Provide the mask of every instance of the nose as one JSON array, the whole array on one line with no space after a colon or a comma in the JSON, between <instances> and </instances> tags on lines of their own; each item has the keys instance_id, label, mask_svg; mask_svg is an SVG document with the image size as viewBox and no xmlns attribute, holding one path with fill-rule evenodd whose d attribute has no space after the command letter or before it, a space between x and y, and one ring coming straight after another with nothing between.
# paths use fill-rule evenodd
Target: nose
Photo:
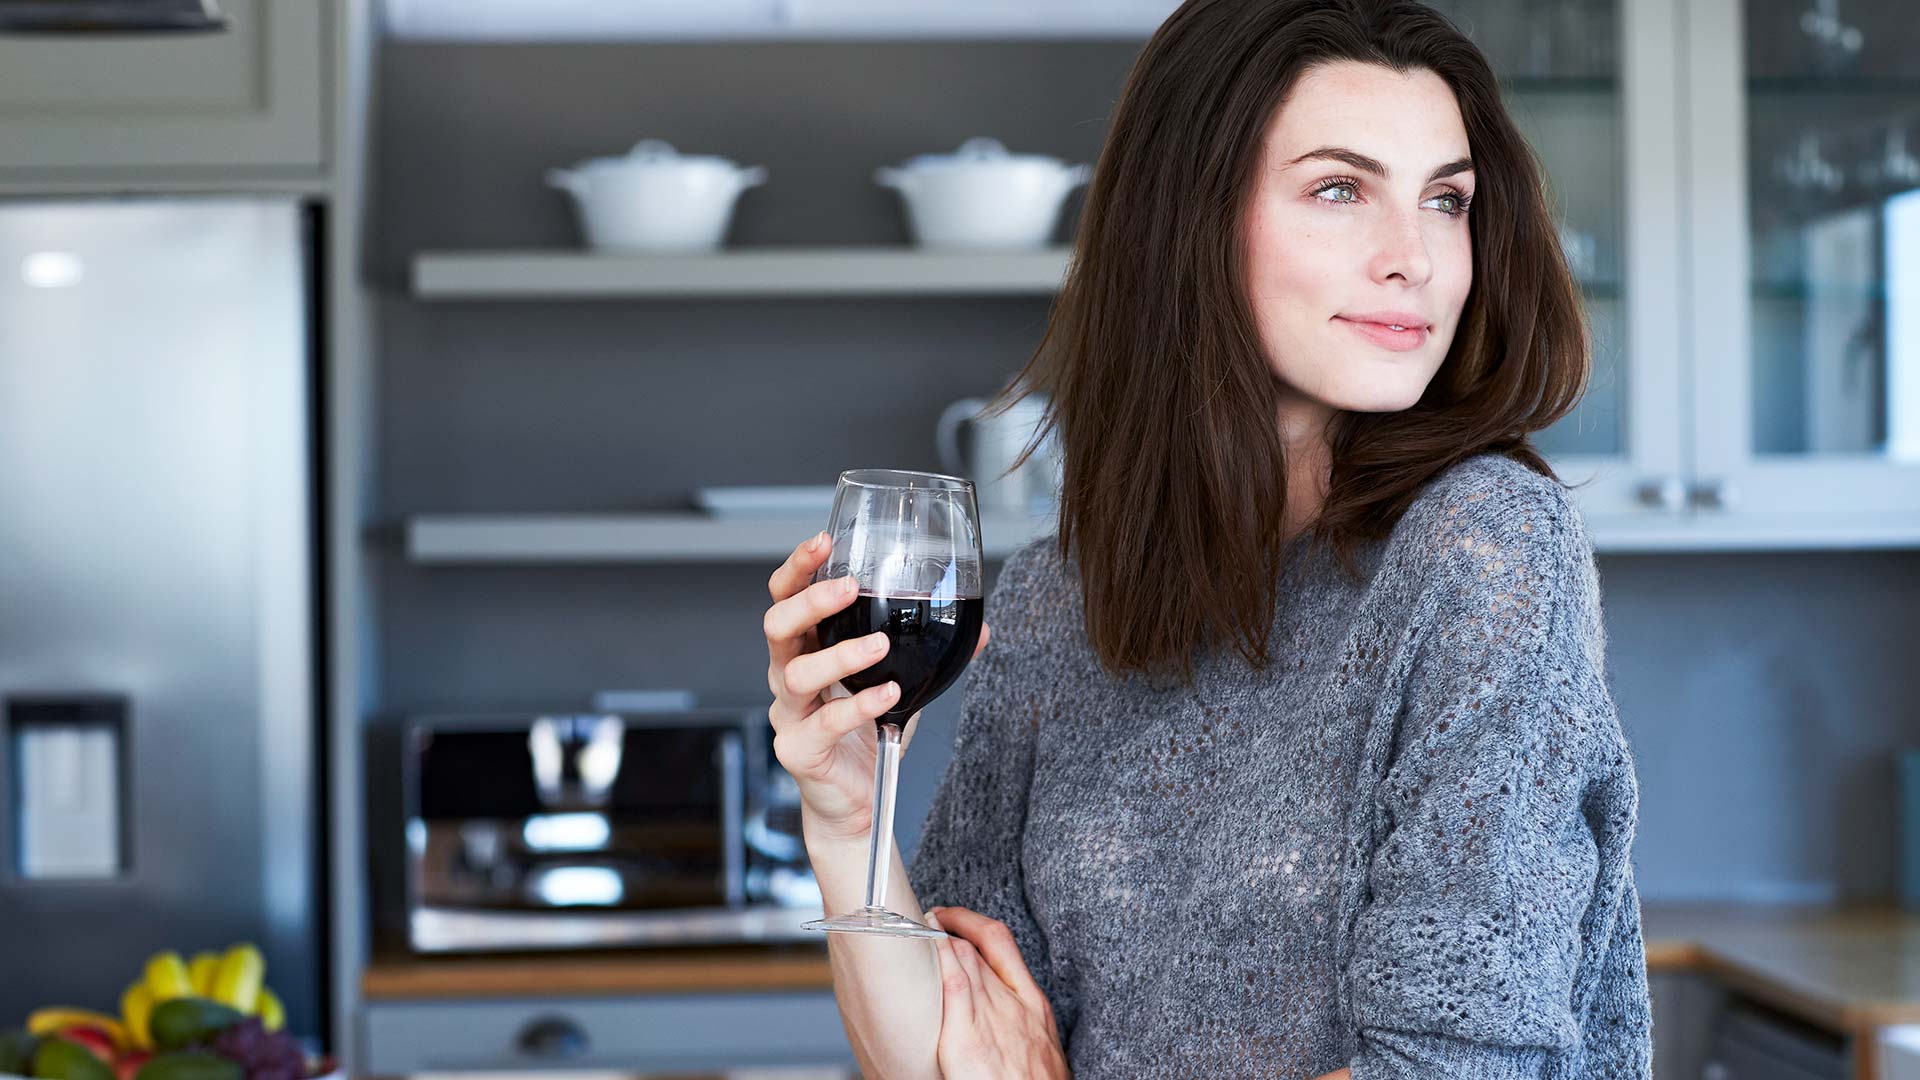
<instances>
[{"instance_id":1,"label":"nose","mask_svg":"<svg viewBox=\"0 0 1920 1080\"><path fill-rule=\"evenodd\" d=\"M1370 267L1371 276L1378 282L1386 283L1398 276L1404 285L1423 285L1432 274L1432 262L1422 229L1418 208L1404 211L1390 211L1380 216L1377 228L1378 236Z\"/></svg>"}]
</instances>

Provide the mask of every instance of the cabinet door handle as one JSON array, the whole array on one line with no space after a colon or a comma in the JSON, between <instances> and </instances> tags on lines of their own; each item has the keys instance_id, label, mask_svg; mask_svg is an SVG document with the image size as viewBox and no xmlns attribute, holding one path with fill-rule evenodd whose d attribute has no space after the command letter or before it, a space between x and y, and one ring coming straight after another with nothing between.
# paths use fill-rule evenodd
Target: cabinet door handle
<instances>
[{"instance_id":1,"label":"cabinet door handle","mask_svg":"<svg viewBox=\"0 0 1920 1080\"><path fill-rule=\"evenodd\" d=\"M1731 482L1724 479L1715 479L1702 481L1694 485L1689 494L1689 500L1692 506L1700 509L1723 510L1731 508L1737 498L1737 489Z\"/></svg>"},{"instance_id":2,"label":"cabinet door handle","mask_svg":"<svg viewBox=\"0 0 1920 1080\"><path fill-rule=\"evenodd\" d=\"M1643 481L1636 490L1637 499L1644 505L1666 511L1679 511L1683 506L1687 497L1686 488L1678 476L1669 474Z\"/></svg>"},{"instance_id":3,"label":"cabinet door handle","mask_svg":"<svg viewBox=\"0 0 1920 1080\"><path fill-rule=\"evenodd\" d=\"M567 1058L580 1056L587 1051L589 1044L586 1034L571 1020L557 1015L532 1019L516 1036L515 1045L520 1053L527 1056L545 1058Z\"/></svg>"}]
</instances>

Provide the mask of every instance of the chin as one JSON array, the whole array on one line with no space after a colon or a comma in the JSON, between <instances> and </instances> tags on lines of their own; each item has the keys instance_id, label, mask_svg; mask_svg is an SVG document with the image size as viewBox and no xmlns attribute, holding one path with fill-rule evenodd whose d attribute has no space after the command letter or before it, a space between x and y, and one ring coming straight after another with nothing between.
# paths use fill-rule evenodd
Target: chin
<instances>
[{"instance_id":1,"label":"chin","mask_svg":"<svg viewBox=\"0 0 1920 1080\"><path fill-rule=\"evenodd\" d=\"M1417 385L1379 384L1354 389L1352 393L1329 395L1328 403L1341 410L1365 413L1387 413L1403 411L1418 403L1425 391L1428 380L1421 380Z\"/></svg>"}]
</instances>

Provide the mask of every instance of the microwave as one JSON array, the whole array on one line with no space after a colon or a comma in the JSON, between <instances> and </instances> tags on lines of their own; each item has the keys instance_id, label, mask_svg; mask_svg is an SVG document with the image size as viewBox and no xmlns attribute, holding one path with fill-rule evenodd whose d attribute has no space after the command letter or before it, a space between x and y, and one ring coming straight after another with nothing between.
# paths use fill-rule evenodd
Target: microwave
<instances>
[{"instance_id":1,"label":"microwave","mask_svg":"<svg viewBox=\"0 0 1920 1080\"><path fill-rule=\"evenodd\" d=\"M406 919L409 947L419 953L661 946L819 940L800 925L823 914L800 834L798 789L772 755L764 710L697 708L668 711L430 715L407 718L402 733Z\"/></svg>"}]
</instances>

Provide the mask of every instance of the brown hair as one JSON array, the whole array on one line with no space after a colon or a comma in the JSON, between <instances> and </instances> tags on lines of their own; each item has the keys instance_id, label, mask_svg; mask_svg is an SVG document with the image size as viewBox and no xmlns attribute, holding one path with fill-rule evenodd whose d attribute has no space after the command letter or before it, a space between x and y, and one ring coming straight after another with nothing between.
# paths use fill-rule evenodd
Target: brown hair
<instances>
[{"instance_id":1,"label":"brown hair","mask_svg":"<svg viewBox=\"0 0 1920 1080\"><path fill-rule=\"evenodd\" d=\"M1338 412L1329 430L1332 481L1310 539L1331 547L1350 575L1357 543L1386 536L1426 483L1462 458L1493 450L1558 480L1528 438L1572 410L1586 388L1592 349L1579 291L1559 246L1540 164L1503 107L1495 75L1479 49L1436 10L1411 0L1188 0L1152 35L1129 73L1090 183L1068 270L1039 347L989 412L1041 391L1051 400L1028 454L1056 430L1063 468L1058 534L1061 555L1077 553L1090 645L1109 671L1177 669L1190 682L1194 648L1227 639L1255 666L1264 667L1284 552L1282 527L1287 471L1277 419L1279 385L1266 357L1248 299L1243 225L1270 120L1302 73L1316 64L1345 60L1432 71L1452 87L1477 173L1470 229L1474 280L1450 352L1415 406L1393 413Z\"/></svg>"}]
</instances>

